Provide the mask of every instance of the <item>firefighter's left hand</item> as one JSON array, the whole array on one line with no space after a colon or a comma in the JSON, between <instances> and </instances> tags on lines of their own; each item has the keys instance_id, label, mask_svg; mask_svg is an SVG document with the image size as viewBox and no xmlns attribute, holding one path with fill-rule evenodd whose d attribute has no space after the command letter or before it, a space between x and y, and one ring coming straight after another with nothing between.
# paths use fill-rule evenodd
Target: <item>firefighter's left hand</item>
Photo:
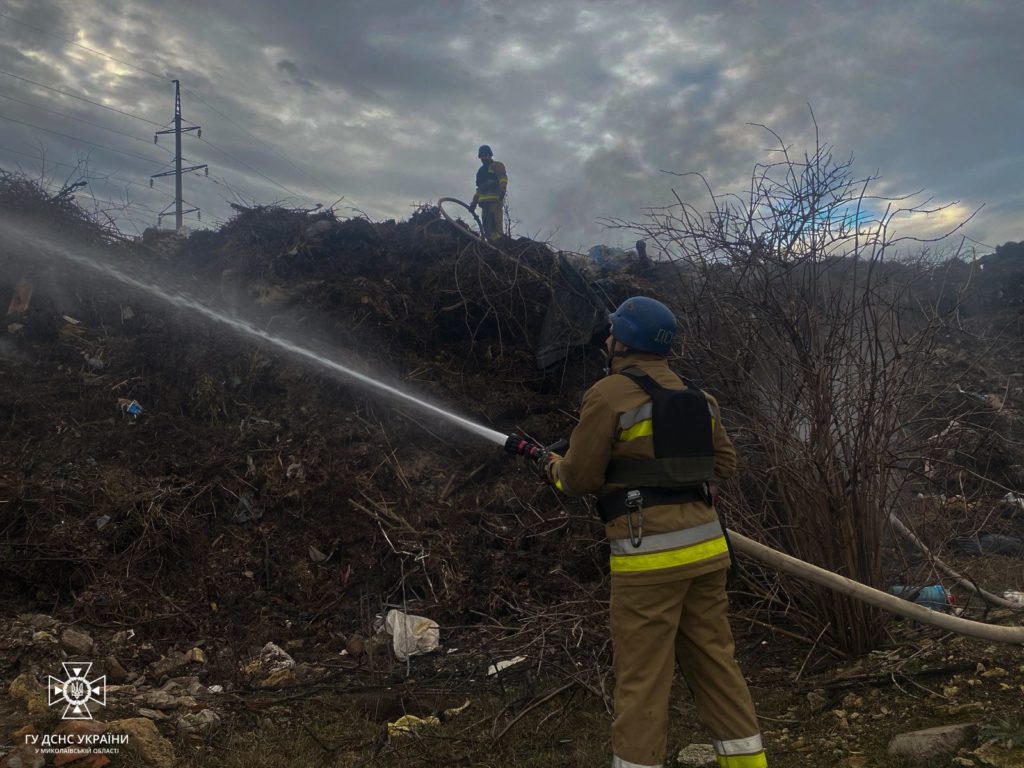
<instances>
[{"instance_id":1,"label":"firefighter's left hand","mask_svg":"<svg viewBox=\"0 0 1024 768\"><path fill-rule=\"evenodd\" d=\"M551 452L546 452L535 460L535 465L540 476L544 480L549 483L553 482L550 469L553 462L562 458L559 454Z\"/></svg>"}]
</instances>

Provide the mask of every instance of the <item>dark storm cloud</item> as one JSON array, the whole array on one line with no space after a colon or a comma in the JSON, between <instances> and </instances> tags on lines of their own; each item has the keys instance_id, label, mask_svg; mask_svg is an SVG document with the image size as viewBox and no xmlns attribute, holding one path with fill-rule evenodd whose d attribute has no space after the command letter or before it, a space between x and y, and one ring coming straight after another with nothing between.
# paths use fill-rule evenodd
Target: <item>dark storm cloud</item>
<instances>
[{"instance_id":1,"label":"dark storm cloud","mask_svg":"<svg viewBox=\"0 0 1024 768\"><path fill-rule=\"evenodd\" d=\"M317 85L306 77L297 65L287 59L283 59L275 64L278 70L288 76L283 82L287 85L296 85L304 90L307 94L312 95L316 94L320 90Z\"/></svg>"},{"instance_id":2,"label":"dark storm cloud","mask_svg":"<svg viewBox=\"0 0 1024 768\"><path fill-rule=\"evenodd\" d=\"M259 200L330 204L335 198L376 218L405 216L420 202L471 195L477 144L490 143L510 172L510 201L523 233L551 236L562 247L583 248L603 240L632 243L632 235L601 230L599 217L638 219L646 208L670 204L673 190L701 206L697 181L660 172L700 171L721 191L742 189L754 162L765 159L773 137L749 123L765 123L798 148L813 138L812 107L822 136L842 158L853 152L860 174L882 173L879 191L902 193L924 188L942 201L960 201L957 215L989 203L968 229L972 236L991 242L1022 238L1019 180L1024 163L1021 145L1024 6L997 2L842 3L837 0L802 0L772 5L747 2L570 2L450 0L428 3L315 0L293 7L267 0L215 0L169 5L154 2L11 0L0 12L136 65L158 77L107 60L3 18L0 68L165 124L173 112L169 75L182 79L185 119L203 125L203 140L185 138L185 154L194 162L209 162L213 176L186 180L186 196L203 207L209 219L225 218L236 193ZM0 98L0 114L144 156L152 161L118 155L5 121L0 145L29 152L42 140L49 159L72 164L85 151L94 167L142 182L165 164L166 151ZM0 93L147 138L155 128L0 75ZM129 187L140 203L158 210L168 203L167 194ZM928 228L952 221L951 214L926 222ZM28 159L0 153L4 165Z\"/></svg>"}]
</instances>

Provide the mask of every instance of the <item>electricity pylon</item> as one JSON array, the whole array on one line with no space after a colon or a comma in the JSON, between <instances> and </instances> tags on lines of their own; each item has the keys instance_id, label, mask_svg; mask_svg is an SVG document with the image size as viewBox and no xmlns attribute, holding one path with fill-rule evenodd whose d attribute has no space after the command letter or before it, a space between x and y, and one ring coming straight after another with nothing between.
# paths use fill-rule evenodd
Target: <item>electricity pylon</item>
<instances>
[{"instance_id":1,"label":"electricity pylon","mask_svg":"<svg viewBox=\"0 0 1024 768\"><path fill-rule=\"evenodd\" d=\"M173 204L175 211L175 231L181 231L184 213L199 212L199 208L195 207L183 210L182 185L182 174L202 170L208 175L208 164L201 164L182 168L181 138L183 133L195 131L197 138L201 136L201 128L197 126L182 126L180 90L180 83L178 79L173 80L175 87L174 127L155 132L154 137L154 143L158 142L158 135L174 133L175 137L175 169L151 175L151 187L154 178L168 176L173 174L175 178L175 199ZM163 216L168 214L171 205L167 205L158 216L158 225Z\"/></svg>"}]
</instances>

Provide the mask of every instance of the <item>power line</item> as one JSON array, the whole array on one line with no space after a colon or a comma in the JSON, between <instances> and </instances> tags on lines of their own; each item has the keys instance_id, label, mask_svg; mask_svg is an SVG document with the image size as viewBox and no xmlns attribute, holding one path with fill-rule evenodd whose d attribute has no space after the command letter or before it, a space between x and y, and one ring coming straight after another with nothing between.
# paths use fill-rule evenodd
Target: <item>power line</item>
<instances>
[{"instance_id":1,"label":"power line","mask_svg":"<svg viewBox=\"0 0 1024 768\"><path fill-rule=\"evenodd\" d=\"M75 46L82 49L96 54L163 80L169 80L170 78L126 61L117 58L113 56L68 39L15 18L7 14L0 12L0 17L4 18L32 29L41 33Z\"/></svg>"},{"instance_id":2,"label":"power line","mask_svg":"<svg viewBox=\"0 0 1024 768\"><path fill-rule=\"evenodd\" d=\"M228 122L240 130L251 138L262 143L269 148L271 152L297 170L308 176L308 173L284 155L277 151L274 146L265 140L258 137L228 116L213 106L197 94L186 88L182 89L189 95L199 101Z\"/></svg>"},{"instance_id":3,"label":"power line","mask_svg":"<svg viewBox=\"0 0 1024 768\"><path fill-rule=\"evenodd\" d=\"M244 188L237 185L232 185L227 179L222 176L204 176L205 179L216 186L226 188L235 198L235 202L248 205L250 200L254 205L258 197ZM221 199L229 205L233 203L220 191L216 192Z\"/></svg>"},{"instance_id":4,"label":"power line","mask_svg":"<svg viewBox=\"0 0 1024 768\"><path fill-rule=\"evenodd\" d=\"M44 165L48 163L52 165L85 170L82 164L73 164L50 160L40 155L36 155L9 147L0 146L0 151L4 151L10 153L20 155L38 161ZM129 184L139 186L145 189L151 189L149 186L136 181L117 176L113 174L102 173L104 175L93 177L101 180L114 179ZM83 176L87 175L83 172Z\"/></svg>"},{"instance_id":5,"label":"power line","mask_svg":"<svg viewBox=\"0 0 1024 768\"><path fill-rule=\"evenodd\" d=\"M159 213L154 209L134 200L127 200L123 206L119 205L115 208L124 218L134 222L138 221L126 215L128 209L137 208L155 214ZM66 183L54 183L39 179L36 183L46 191L49 192L55 189L61 190L66 188ZM39 158L20 151L5 147L0 147L0 151L6 151L35 159ZM122 180L129 184L139 186L144 189L149 189L145 185L111 176L97 178L102 181L111 178ZM90 178L90 185L89 194L95 205L99 202L96 198L91 184L95 179ZM50 161L51 165L58 165L75 169L79 167L70 164Z\"/></svg>"},{"instance_id":6,"label":"power line","mask_svg":"<svg viewBox=\"0 0 1024 768\"><path fill-rule=\"evenodd\" d=\"M148 139L144 138L87 120L50 109L0 93L0 97L45 112L65 118L73 120L114 133L130 138L148 145L153 144ZM170 150L156 145L161 149L171 154Z\"/></svg>"},{"instance_id":7,"label":"power line","mask_svg":"<svg viewBox=\"0 0 1024 768\"><path fill-rule=\"evenodd\" d=\"M0 146L0 151L23 156L40 162L44 171L46 164L64 167L80 171L82 178L88 179L90 183L117 181L129 186L136 186L146 191L150 191L156 194L163 194L149 185L111 173L97 169L95 173L88 173L88 165L66 163L47 159L39 155L35 155L8 147ZM163 186L169 186L165 181L157 180Z\"/></svg>"},{"instance_id":8,"label":"power line","mask_svg":"<svg viewBox=\"0 0 1024 768\"><path fill-rule=\"evenodd\" d=\"M268 176L251 165L216 145L206 139L199 137L199 140L215 149L236 162L241 164L248 168L260 176L286 192L290 195L302 199L302 196L286 187Z\"/></svg>"},{"instance_id":9,"label":"power line","mask_svg":"<svg viewBox=\"0 0 1024 768\"><path fill-rule=\"evenodd\" d=\"M46 128L2 115L0 115L0 119L5 120L59 136L73 141L94 146L106 151L113 152L144 161L148 163L154 163L159 162L152 158L148 158L138 154L120 150L55 131Z\"/></svg>"},{"instance_id":10,"label":"power line","mask_svg":"<svg viewBox=\"0 0 1024 768\"><path fill-rule=\"evenodd\" d=\"M171 78L93 48L86 46L64 37L40 28L0 12L0 17L5 18L39 32L77 47L165 81ZM201 102L215 113L240 130L251 138L264 144L276 155L294 168L304 173L305 171L275 149L271 144L256 136L244 127L201 97L187 88L183 88L185 93ZM268 177L264 177L276 185L281 187L293 195L297 195Z\"/></svg>"},{"instance_id":11,"label":"power line","mask_svg":"<svg viewBox=\"0 0 1024 768\"><path fill-rule=\"evenodd\" d=\"M0 17L7 19L64 42L165 81L171 78L124 60L22 21L4 13L0 13ZM279 158L308 177L308 173L284 155L277 151L274 146L265 140L258 137L194 92L187 88L183 88L184 92L199 101L218 115L251 138L264 144ZM209 142L206 142L240 164L241 163L275 185L292 195L301 199L302 197L260 171ZM126 113L121 113L150 123L155 126L160 124ZM31 82L24 78L0 70L0 72ZM95 102L89 102L108 109L114 109ZM64 92L50 88L59 93ZM33 83L45 88L42 84Z\"/></svg>"},{"instance_id":12,"label":"power line","mask_svg":"<svg viewBox=\"0 0 1024 768\"><path fill-rule=\"evenodd\" d=\"M160 194L150 186L137 181L98 169L95 175L90 175L81 164L73 164L52 160L48 160L44 157L1 145L0 152L6 152L38 161L45 167L46 164L81 170L83 178L87 178L91 181L116 181ZM200 177L215 185L225 187L242 203L254 202L259 198L244 188L237 185L233 185L223 176L204 176ZM154 209L136 202L131 203L154 214L161 213ZM154 180L162 186L171 187L169 183L160 178ZM230 200L222 194L216 193L225 203L232 204Z\"/></svg>"},{"instance_id":13,"label":"power line","mask_svg":"<svg viewBox=\"0 0 1024 768\"><path fill-rule=\"evenodd\" d=\"M75 94L71 92L58 89L1 69L0 73L62 95L67 96L140 121L150 124L163 129L164 125L125 111L117 109Z\"/></svg>"}]
</instances>

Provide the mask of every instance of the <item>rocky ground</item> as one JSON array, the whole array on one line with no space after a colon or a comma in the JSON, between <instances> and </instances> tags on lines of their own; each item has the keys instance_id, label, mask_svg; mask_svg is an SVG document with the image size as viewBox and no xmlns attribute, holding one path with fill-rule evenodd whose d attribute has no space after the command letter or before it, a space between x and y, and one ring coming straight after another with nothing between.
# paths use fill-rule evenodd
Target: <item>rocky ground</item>
<instances>
[{"instance_id":1,"label":"rocky ground","mask_svg":"<svg viewBox=\"0 0 1024 768\"><path fill-rule=\"evenodd\" d=\"M7 766L198 765L590 765L608 761L609 657L601 532L586 502L563 502L520 462L474 436L174 307L23 250L5 252L0 287L3 302L27 276L35 288L28 307L8 318L0 343L0 535L0 732ZM153 240L111 256L126 272L152 274L327 355L344 348L343 362L505 433L515 431L546 440L568 433L580 393L601 369L593 347L574 347L560 364L538 371L533 353L549 308L557 258L541 243L508 240L498 254L470 240L428 208L404 222L337 221L330 215L263 209L244 212L220 230L181 240ZM957 638L907 623L893 623L884 647L863 660L842 658L761 607L750 580L733 583L739 653L758 702L773 766L903 766L913 758L887 752L909 750L933 765L1024 766L1024 658L1019 649ZM917 523L933 546L972 535L979 551L943 549L943 556L996 593L1024 588L1024 560L982 549L979 530L1011 540L1024 536L1024 514L1000 493L921 498ZM1000 467L1012 476L1020 385L1015 346L979 368L966 353L976 337L951 328L940 365L957 383L949 409L968 401L956 451L995 451L991 428L998 421ZM62 720L66 703L50 704L49 679L66 680L65 662L89 662L86 680L106 675L105 703L90 702L93 720ZM437 622L439 646L402 660L385 620L395 610ZM680 684L669 746L697 766L706 737ZM658 289L658 278L626 270L600 283L609 300ZM56 746L87 739L118 744L119 753L35 754L46 737ZM938 757L896 735L937 726L952 729L928 739ZM911 558L892 577L938 580L927 561ZM1014 615L988 612L958 593L964 615L1020 623ZM88 228L75 231L77 242L106 242Z\"/></svg>"}]
</instances>

